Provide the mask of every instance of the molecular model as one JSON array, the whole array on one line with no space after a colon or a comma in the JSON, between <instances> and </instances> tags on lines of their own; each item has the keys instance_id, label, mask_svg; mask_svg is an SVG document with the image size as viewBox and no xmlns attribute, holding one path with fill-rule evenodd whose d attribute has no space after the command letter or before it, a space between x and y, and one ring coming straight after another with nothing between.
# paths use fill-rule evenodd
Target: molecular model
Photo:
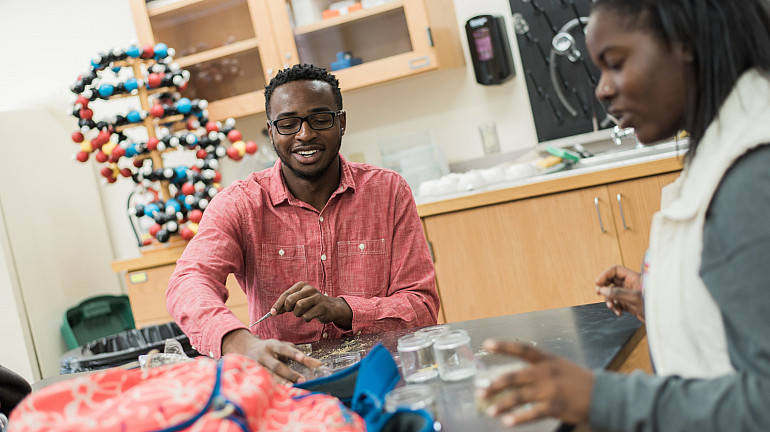
<instances>
[{"instance_id":1,"label":"molecular model","mask_svg":"<svg viewBox=\"0 0 770 432\"><path fill-rule=\"evenodd\" d=\"M254 154L258 145L252 141L245 142L233 119L227 119L224 123L208 121L207 100L183 98L179 92L184 90L191 75L173 62L174 50L161 43L141 47L134 45L125 50L116 48L95 56L88 71L77 78L70 90L77 95L71 114L78 119L78 130L72 133L72 140L81 147L73 157L84 164L91 157L103 166L100 171L106 183L115 183L119 177L130 178L136 183L138 195L146 199L128 207L130 217L153 219L147 223L150 237L138 240L142 246L156 241L166 243L175 233L187 241L195 235L204 210L211 199L222 189L219 159L225 157L238 161L247 153ZM125 113L98 118L92 109L95 101L110 101L124 97L129 106L138 100L140 106L130 108ZM192 166L164 167L163 156L172 151L194 151L197 158ZM137 127L146 130L138 140L134 137Z\"/></svg>"}]
</instances>

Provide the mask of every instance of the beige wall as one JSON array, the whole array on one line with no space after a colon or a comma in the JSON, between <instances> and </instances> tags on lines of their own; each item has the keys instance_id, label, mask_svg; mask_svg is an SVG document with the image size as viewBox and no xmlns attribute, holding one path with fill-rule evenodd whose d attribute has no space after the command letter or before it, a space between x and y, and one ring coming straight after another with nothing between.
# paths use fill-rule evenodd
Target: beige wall
<instances>
[{"instance_id":1,"label":"beige wall","mask_svg":"<svg viewBox=\"0 0 770 432\"><path fill-rule=\"evenodd\" d=\"M115 185L101 186L93 164L81 165L68 160L75 149L68 136L75 128L75 120L66 114L73 97L67 88L78 74L84 71L94 53L116 46L125 47L136 38L127 0L20 1L0 0L0 45L7 61L0 62L0 110L8 111L0 116L4 138L0 143L0 194L5 211L8 244L0 243L6 257L12 256L15 264L6 277L0 273L0 302L11 302L13 293L11 281L17 279L30 324L21 316L12 318L14 326L3 325L0 335L5 341L12 332L19 353L23 353L24 329L28 327L37 354L45 377L58 373L58 358L65 349L58 328L64 310L90 295L122 292L122 281L110 271L110 261L139 255L125 215L125 203L132 184L124 180ZM503 153L536 146L536 136L513 32L507 0L454 0L467 65L462 68L430 73L344 94L349 127L343 143L343 154L362 153L367 162L379 164L378 139L429 128L436 144L442 147L450 163L484 156L477 127L481 123L496 122ZM475 83L464 34L464 22L472 16L487 13L504 15L515 58L517 77L502 86L485 87ZM267 144L259 133L265 122L264 114L238 120L245 137ZM223 165L224 180L231 180L244 172L244 166L225 161Z\"/></svg>"},{"instance_id":2,"label":"beige wall","mask_svg":"<svg viewBox=\"0 0 770 432\"><path fill-rule=\"evenodd\" d=\"M16 299L26 311L35 352L40 362L42 376L58 375L59 370L58 357L67 350L59 329L65 310L87 297L97 294L119 294L121 290L119 280L110 267L113 253L93 170L77 164L69 159L71 152L67 129L53 115L41 108L0 113L0 126L5 138L0 144L3 156L0 160L0 187L8 240L6 254L12 255L18 282L23 299ZM23 352L21 346L3 346L4 353ZM1 331L4 340L8 329L4 323ZM26 325L20 316L19 323Z\"/></svg>"},{"instance_id":3,"label":"beige wall","mask_svg":"<svg viewBox=\"0 0 770 432\"><path fill-rule=\"evenodd\" d=\"M36 356L34 354L31 336L26 325L27 316L16 277L15 264L11 256L5 251L10 251L1 201L0 202L0 317L3 317L1 337L5 348L0 350L0 364L24 377L27 381L32 382L40 378L37 372Z\"/></svg>"},{"instance_id":4,"label":"beige wall","mask_svg":"<svg viewBox=\"0 0 770 432\"><path fill-rule=\"evenodd\" d=\"M76 127L75 120L66 114L73 97L67 88L77 75L85 71L91 58L96 52L115 46L124 46L135 37L127 0L75 0L64 2L36 0L22 1L0 0L0 44L5 60L0 63L0 121L0 198L4 212L4 229L0 226L0 266L9 273L0 272L0 301L3 305L1 331L0 363L10 365L29 380L59 374L59 356L67 350L58 327L67 308L92 295L121 293L120 278L111 271L110 265L115 255L93 163L85 166L69 159L76 149L69 136Z\"/></svg>"}]
</instances>

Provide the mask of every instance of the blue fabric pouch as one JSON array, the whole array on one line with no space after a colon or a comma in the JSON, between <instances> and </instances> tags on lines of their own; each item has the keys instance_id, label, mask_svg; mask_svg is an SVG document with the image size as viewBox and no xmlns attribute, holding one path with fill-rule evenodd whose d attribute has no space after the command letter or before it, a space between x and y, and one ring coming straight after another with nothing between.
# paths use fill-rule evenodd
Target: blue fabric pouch
<instances>
[{"instance_id":1,"label":"blue fabric pouch","mask_svg":"<svg viewBox=\"0 0 770 432\"><path fill-rule=\"evenodd\" d=\"M433 431L435 420L428 411L400 409L393 413L386 413L383 409L385 397L396 385L400 379L398 368L390 352L381 344L377 344L361 361L345 369L338 371L331 375L295 385L306 390L325 393L337 397L365 420L369 432L390 432L394 431L421 432Z\"/></svg>"}]
</instances>

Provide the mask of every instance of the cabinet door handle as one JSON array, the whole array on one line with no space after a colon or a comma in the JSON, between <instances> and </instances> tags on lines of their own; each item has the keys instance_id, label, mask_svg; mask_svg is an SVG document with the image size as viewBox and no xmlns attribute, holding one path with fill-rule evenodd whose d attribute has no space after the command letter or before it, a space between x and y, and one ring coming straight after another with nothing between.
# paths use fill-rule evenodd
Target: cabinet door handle
<instances>
[{"instance_id":1,"label":"cabinet door handle","mask_svg":"<svg viewBox=\"0 0 770 432\"><path fill-rule=\"evenodd\" d=\"M618 193L616 199L617 197L618 207L619 207L622 224L624 230L629 230L629 228L626 223L624 215L623 207L622 202L622 194Z\"/></svg>"},{"instance_id":2,"label":"cabinet door handle","mask_svg":"<svg viewBox=\"0 0 770 432\"><path fill-rule=\"evenodd\" d=\"M426 67L430 65L430 60L428 56L422 56L417 58L409 60L409 68L413 70L422 68Z\"/></svg>"},{"instance_id":3,"label":"cabinet door handle","mask_svg":"<svg viewBox=\"0 0 770 432\"><path fill-rule=\"evenodd\" d=\"M606 232L603 226L603 224L600 210L599 205L599 198L595 196L594 201L597 213L600 229L602 233Z\"/></svg>"}]
</instances>

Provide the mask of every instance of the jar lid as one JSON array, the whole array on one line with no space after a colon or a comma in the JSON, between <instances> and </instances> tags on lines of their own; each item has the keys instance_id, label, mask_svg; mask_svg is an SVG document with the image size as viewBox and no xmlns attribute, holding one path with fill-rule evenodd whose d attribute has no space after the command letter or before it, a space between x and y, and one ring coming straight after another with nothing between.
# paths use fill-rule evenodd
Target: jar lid
<instances>
[{"instance_id":1,"label":"jar lid","mask_svg":"<svg viewBox=\"0 0 770 432\"><path fill-rule=\"evenodd\" d=\"M413 333L402 337L398 339L398 350L416 350L422 348L429 347L433 342L431 338L421 334Z\"/></svg>"},{"instance_id":2,"label":"jar lid","mask_svg":"<svg viewBox=\"0 0 770 432\"><path fill-rule=\"evenodd\" d=\"M442 324L443 325L437 325L423 328L417 331L416 334L425 336L433 340L434 340L441 335L450 331L450 327Z\"/></svg>"},{"instance_id":3,"label":"jar lid","mask_svg":"<svg viewBox=\"0 0 770 432\"><path fill-rule=\"evenodd\" d=\"M454 329L456 330L451 330L438 336L434 341L434 347L437 349L448 349L455 348L461 345L468 344L470 343L470 338L466 331L461 329Z\"/></svg>"}]
</instances>

